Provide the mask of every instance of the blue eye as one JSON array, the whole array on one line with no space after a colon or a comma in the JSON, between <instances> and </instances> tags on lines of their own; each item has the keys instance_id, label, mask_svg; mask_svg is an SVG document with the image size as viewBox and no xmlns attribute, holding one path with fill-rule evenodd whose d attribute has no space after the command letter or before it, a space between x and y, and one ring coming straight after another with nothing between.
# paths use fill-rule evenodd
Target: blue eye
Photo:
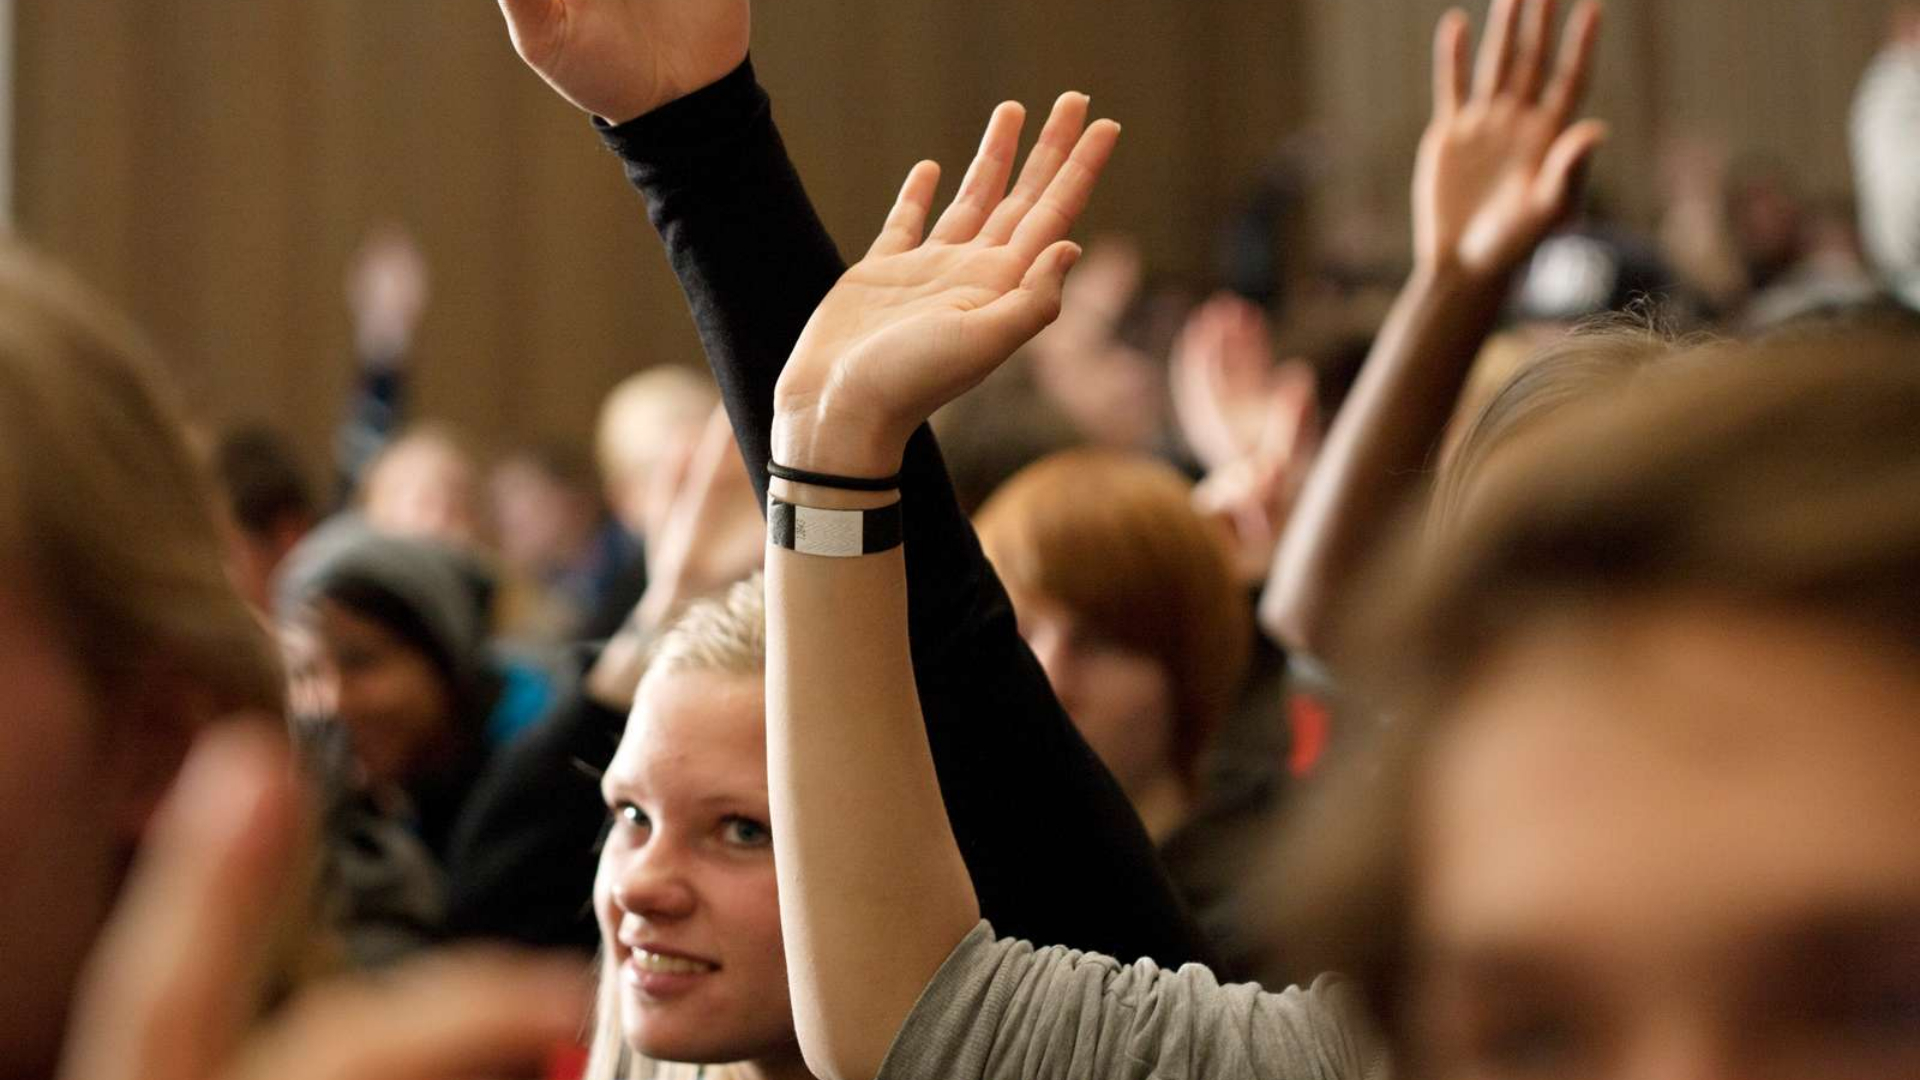
<instances>
[{"instance_id":1,"label":"blue eye","mask_svg":"<svg viewBox=\"0 0 1920 1080\"><path fill-rule=\"evenodd\" d=\"M740 847L759 848L771 846L771 831L766 825L748 818L733 817L727 819L724 824L724 835L727 842Z\"/></svg>"}]
</instances>

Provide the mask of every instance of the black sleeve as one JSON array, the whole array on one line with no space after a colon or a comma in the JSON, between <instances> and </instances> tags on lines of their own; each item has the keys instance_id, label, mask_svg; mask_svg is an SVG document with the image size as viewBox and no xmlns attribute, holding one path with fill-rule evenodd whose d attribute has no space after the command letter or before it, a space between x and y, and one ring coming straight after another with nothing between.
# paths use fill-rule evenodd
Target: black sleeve
<instances>
[{"instance_id":1,"label":"black sleeve","mask_svg":"<svg viewBox=\"0 0 1920 1080\"><path fill-rule=\"evenodd\" d=\"M356 379L345 418L335 435L336 497L339 507L352 503L364 479L367 467L393 437L404 421L407 407L407 377L401 357L358 357Z\"/></svg>"},{"instance_id":2,"label":"black sleeve","mask_svg":"<svg viewBox=\"0 0 1920 1080\"><path fill-rule=\"evenodd\" d=\"M1144 830L1114 780L1073 728L1020 636L1008 600L959 505L932 433L923 426L906 448L903 487L911 640L915 672L947 811L986 917L1005 934L1175 965L1205 959L1198 932L1173 892ZM749 61L721 82L627 124L601 131L646 202L685 292L763 506L776 380L805 323L846 267L813 210L783 145Z\"/></svg>"},{"instance_id":3,"label":"black sleeve","mask_svg":"<svg viewBox=\"0 0 1920 1080\"><path fill-rule=\"evenodd\" d=\"M444 930L450 939L488 938L535 946L594 950L600 938L591 900L600 838L608 816L598 787L624 726L625 714L596 704L576 688L546 719L499 753L462 808L446 858L447 910Z\"/></svg>"}]
</instances>

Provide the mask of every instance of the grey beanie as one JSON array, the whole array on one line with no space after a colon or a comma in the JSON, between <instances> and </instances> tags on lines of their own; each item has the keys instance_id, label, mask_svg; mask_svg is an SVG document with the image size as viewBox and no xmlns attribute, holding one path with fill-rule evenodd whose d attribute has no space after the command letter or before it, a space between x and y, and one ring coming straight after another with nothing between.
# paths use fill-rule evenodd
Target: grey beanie
<instances>
[{"instance_id":1,"label":"grey beanie","mask_svg":"<svg viewBox=\"0 0 1920 1080\"><path fill-rule=\"evenodd\" d=\"M289 555L278 572L275 588L276 615L284 623L295 622L306 608L336 585L347 581L368 582L384 590L414 611L440 654L452 661L457 678L467 678L482 651L486 634L476 582L482 573L469 557L443 545L378 533L353 514L337 515L311 532Z\"/></svg>"}]
</instances>

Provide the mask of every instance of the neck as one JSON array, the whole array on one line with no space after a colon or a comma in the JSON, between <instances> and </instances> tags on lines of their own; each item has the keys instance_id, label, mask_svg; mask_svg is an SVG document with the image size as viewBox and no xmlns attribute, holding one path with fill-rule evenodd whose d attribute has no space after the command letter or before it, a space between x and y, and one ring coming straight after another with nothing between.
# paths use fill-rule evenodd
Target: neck
<instances>
[{"instance_id":1,"label":"neck","mask_svg":"<svg viewBox=\"0 0 1920 1080\"><path fill-rule=\"evenodd\" d=\"M1158 773L1129 794L1130 800L1156 846L1162 843L1185 823L1191 812L1192 799L1185 782L1171 771Z\"/></svg>"},{"instance_id":2,"label":"neck","mask_svg":"<svg viewBox=\"0 0 1920 1080\"><path fill-rule=\"evenodd\" d=\"M715 1080L815 1080L796 1048L788 1054L709 1069L706 1073Z\"/></svg>"}]
</instances>

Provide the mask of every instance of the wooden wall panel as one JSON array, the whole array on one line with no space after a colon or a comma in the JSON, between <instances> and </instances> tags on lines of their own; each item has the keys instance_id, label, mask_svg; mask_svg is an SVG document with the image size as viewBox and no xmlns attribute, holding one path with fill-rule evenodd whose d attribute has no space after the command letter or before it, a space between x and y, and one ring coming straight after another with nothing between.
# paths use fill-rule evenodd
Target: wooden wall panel
<instances>
[{"instance_id":1,"label":"wooden wall panel","mask_svg":"<svg viewBox=\"0 0 1920 1080\"><path fill-rule=\"evenodd\" d=\"M256 417L285 425L318 470L350 378L341 271L361 232L380 220L403 220L420 234L435 272L434 300L419 338L421 412L451 419L493 446L540 436L585 437L601 394L627 371L656 362L697 362L697 345L680 297L636 199L584 123L513 57L495 6L482 0L327 0L302 5L229 0L18 0L16 207L20 232L75 264L154 332L209 423ZM1016 96L1039 114L1061 89L1082 88L1127 127L1121 151L1086 231L1134 231L1158 270L1204 277L1217 221L1280 139L1310 123L1324 136L1330 191L1403 222L1413 147L1427 108L1429 33L1446 0L817 0L759 6L755 54L798 162L843 250L863 248L910 163L926 155L950 165L950 191L994 102ZM1617 122L1600 180L1630 212L1646 211L1655 150L1663 135L1694 129L1785 156L1822 189L1845 185L1845 106L1893 0L1614 0L1593 109Z\"/></svg>"}]
</instances>

